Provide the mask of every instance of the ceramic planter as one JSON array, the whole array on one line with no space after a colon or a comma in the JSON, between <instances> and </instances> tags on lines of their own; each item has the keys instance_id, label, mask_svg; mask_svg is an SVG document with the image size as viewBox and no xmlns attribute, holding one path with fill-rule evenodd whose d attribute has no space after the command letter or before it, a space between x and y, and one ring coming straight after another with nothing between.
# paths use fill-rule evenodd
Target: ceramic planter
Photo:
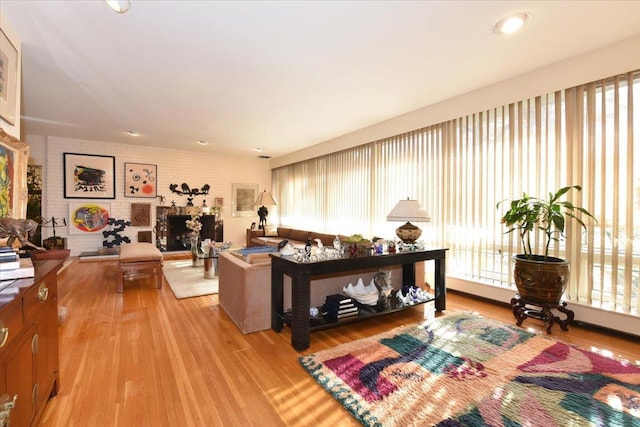
<instances>
[{"instance_id":1,"label":"ceramic planter","mask_svg":"<svg viewBox=\"0 0 640 427\"><path fill-rule=\"evenodd\" d=\"M523 254L513 256L514 264L514 279L520 296L524 302L544 306L558 306L566 288L569 278L569 263L563 259L552 257L545 257L541 255L533 255L531 261Z\"/></svg>"}]
</instances>

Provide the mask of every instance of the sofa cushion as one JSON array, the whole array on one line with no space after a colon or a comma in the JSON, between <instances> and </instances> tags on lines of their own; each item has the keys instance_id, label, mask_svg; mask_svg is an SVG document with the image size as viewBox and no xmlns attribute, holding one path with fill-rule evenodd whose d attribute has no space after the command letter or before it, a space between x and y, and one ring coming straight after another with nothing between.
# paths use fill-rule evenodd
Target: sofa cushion
<instances>
[{"instance_id":1,"label":"sofa cushion","mask_svg":"<svg viewBox=\"0 0 640 427\"><path fill-rule=\"evenodd\" d=\"M289 237L290 240L294 240L300 242L306 242L309 238L311 233L308 231L299 230L293 229L290 234Z\"/></svg>"},{"instance_id":2,"label":"sofa cushion","mask_svg":"<svg viewBox=\"0 0 640 427\"><path fill-rule=\"evenodd\" d=\"M249 254L274 252L275 251L272 247L266 246L260 246L256 247L244 248L240 250L241 254L245 257L249 255Z\"/></svg>"},{"instance_id":3,"label":"sofa cushion","mask_svg":"<svg viewBox=\"0 0 640 427\"><path fill-rule=\"evenodd\" d=\"M268 246L274 249L275 250L277 250L278 246L282 241L283 239L280 237L258 237L251 240L253 241L251 242L259 246Z\"/></svg>"},{"instance_id":4,"label":"sofa cushion","mask_svg":"<svg viewBox=\"0 0 640 427\"><path fill-rule=\"evenodd\" d=\"M290 236L291 230L290 228L282 227L278 227L278 236L284 239L285 238L289 238Z\"/></svg>"},{"instance_id":5,"label":"sofa cushion","mask_svg":"<svg viewBox=\"0 0 640 427\"><path fill-rule=\"evenodd\" d=\"M247 255L245 259L246 262L250 264L270 263L271 259L269 253L252 253L248 255Z\"/></svg>"},{"instance_id":6,"label":"sofa cushion","mask_svg":"<svg viewBox=\"0 0 640 427\"><path fill-rule=\"evenodd\" d=\"M277 237L279 236L278 232L278 228L276 227L270 226L266 226L264 232L264 236L269 237Z\"/></svg>"}]
</instances>

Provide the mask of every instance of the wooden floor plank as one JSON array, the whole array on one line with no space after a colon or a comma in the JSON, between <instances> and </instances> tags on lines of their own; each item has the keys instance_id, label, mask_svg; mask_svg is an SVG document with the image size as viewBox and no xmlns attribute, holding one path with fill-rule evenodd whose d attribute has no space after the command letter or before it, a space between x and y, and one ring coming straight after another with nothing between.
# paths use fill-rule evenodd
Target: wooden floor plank
<instances>
[{"instance_id":1,"label":"wooden floor plank","mask_svg":"<svg viewBox=\"0 0 640 427\"><path fill-rule=\"evenodd\" d=\"M59 305L67 308L67 316L59 328L60 354L60 393L49 402L40 426L279 426L354 426L358 425L343 407L318 386L297 362L299 356L423 320L423 308L416 308L354 324L312 333L310 349L299 353L290 346L290 331L287 327L279 334L269 330L244 336L219 306L216 295L177 300L168 286L156 290L153 276L127 280L123 294L116 293L117 280L116 263L112 261L79 263L75 261L59 275ZM640 340L573 326L568 333L554 327L553 336L560 340L637 362L640 357ZM465 310L478 312L485 316L512 323L514 318L508 305L498 305L459 294L448 293L447 313ZM544 325L528 318L523 326L541 334Z\"/></svg>"}]
</instances>

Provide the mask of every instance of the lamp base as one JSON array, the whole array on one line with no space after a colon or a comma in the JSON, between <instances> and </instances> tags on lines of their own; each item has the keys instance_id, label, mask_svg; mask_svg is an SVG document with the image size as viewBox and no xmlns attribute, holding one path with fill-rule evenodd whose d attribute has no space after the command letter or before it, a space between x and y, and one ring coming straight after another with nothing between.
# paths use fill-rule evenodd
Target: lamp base
<instances>
[{"instance_id":1,"label":"lamp base","mask_svg":"<svg viewBox=\"0 0 640 427\"><path fill-rule=\"evenodd\" d=\"M419 238L421 236L422 232L420 228L414 225L408 222L401 226L396 229L396 236L406 244L412 244L416 242Z\"/></svg>"}]
</instances>

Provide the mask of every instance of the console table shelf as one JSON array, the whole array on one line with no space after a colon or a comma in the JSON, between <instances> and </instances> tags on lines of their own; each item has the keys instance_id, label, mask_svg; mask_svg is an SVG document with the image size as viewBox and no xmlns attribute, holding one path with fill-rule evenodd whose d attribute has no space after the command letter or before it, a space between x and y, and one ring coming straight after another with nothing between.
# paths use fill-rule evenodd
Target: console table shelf
<instances>
[{"instance_id":1,"label":"console table shelf","mask_svg":"<svg viewBox=\"0 0 640 427\"><path fill-rule=\"evenodd\" d=\"M322 324L319 318L317 324L311 326L310 305L311 278L325 274L331 274L398 265L402 265L402 283L409 286L415 285L415 262L435 260L435 298L419 303L421 304L434 300L436 311L446 310L446 292L445 275L446 249L435 249L358 257L352 258L342 258L316 262L297 262L293 258L275 254L270 255L272 259L271 270L272 306L271 327L277 332L281 331L285 323L292 328L291 345L298 351L308 349L310 340L310 332L348 324L400 311L412 307L418 304L395 308L381 312L364 312L360 310L358 316L352 319ZM283 310L283 289L284 275L291 277L291 312L285 314Z\"/></svg>"},{"instance_id":2,"label":"console table shelf","mask_svg":"<svg viewBox=\"0 0 640 427\"><path fill-rule=\"evenodd\" d=\"M310 317L309 322L309 331L311 332L323 330L354 323L402 311L412 307L420 306L430 302L435 301L435 297L427 300L410 305L388 309L383 311L370 311L359 307L358 315L345 320L333 321L328 321L323 318L315 317ZM292 316L290 312L286 312L281 317L283 321L287 326L291 327L292 323Z\"/></svg>"}]
</instances>

